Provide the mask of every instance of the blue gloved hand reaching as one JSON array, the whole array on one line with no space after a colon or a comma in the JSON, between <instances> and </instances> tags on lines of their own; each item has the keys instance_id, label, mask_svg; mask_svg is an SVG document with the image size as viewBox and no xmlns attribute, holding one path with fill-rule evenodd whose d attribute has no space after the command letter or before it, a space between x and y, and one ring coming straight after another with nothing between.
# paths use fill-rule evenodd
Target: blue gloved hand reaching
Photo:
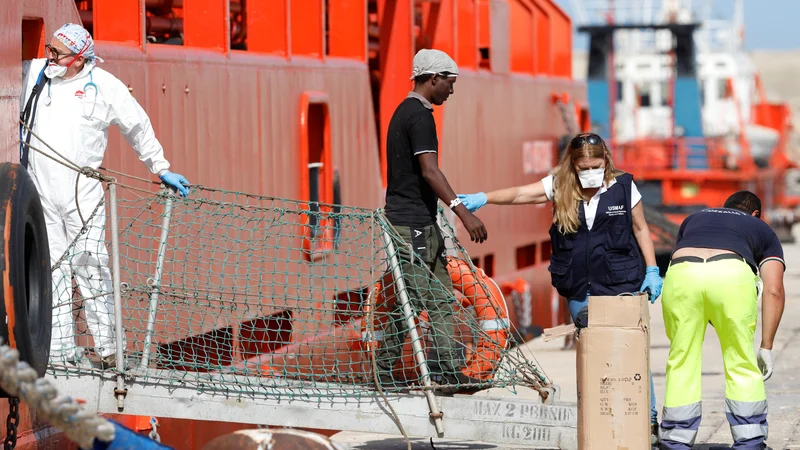
<instances>
[{"instance_id":1,"label":"blue gloved hand reaching","mask_svg":"<svg viewBox=\"0 0 800 450\"><path fill-rule=\"evenodd\" d=\"M457 197L461 199L462 203L470 212L474 212L486 204L487 200L486 193L481 192L474 194L458 194Z\"/></svg>"},{"instance_id":2,"label":"blue gloved hand reaching","mask_svg":"<svg viewBox=\"0 0 800 450\"><path fill-rule=\"evenodd\" d=\"M646 271L645 278L639 292L644 292L649 289L650 296L649 299L652 305L656 300L661 294L663 283L663 281L660 275L660 271L658 266L647 266Z\"/></svg>"},{"instance_id":3,"label":"blue gloved hand reaching","mask_svg":"<svg viewBox=\"0 0 800 450\"><path fill-rule=\"evenodd\" d=\"M189 193L189 189L188 187L190 184L186 178L179 174L173 173L168 170L161 175L160 174L160 178L163 182L174 190L180 193L181 197L187 197Z\"/></svg>"}]
</instances>

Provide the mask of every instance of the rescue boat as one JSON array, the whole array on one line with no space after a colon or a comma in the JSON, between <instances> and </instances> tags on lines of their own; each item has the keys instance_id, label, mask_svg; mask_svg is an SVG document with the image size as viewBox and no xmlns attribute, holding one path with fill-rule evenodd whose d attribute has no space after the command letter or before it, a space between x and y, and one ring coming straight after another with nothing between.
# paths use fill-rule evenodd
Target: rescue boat
<instances>
[{"instance_id":1,"label":"rescue boat","mask_svg":"<svg viewBox=\"0 0 800 450\"><path fill-rule=\"evenodd\" d=\"M382 208L386 169L384 137L392 112L412 87L409 77L413 55L420 48L438 48L451 54L461 68L454 96L435 111L440 143L440 165L458 192L489 190L537 181L556 163L559 139L589 125L585 86L571 78L572 27L570 18L551 0L441 0L437 1L345 0L218 1L214 0L8 0L1 18L0 60L7 69L0 74L6 92L0 99L3 162L18 163L18 130L21 60L43 57L43 47L55 29L66 22L81 23L93 34L104 68L122 80L148 114L170 162L195 184L261 195L369 208ZM494 295L463 290L464 305L473 307L478 320L495 323L512 319L531 337L536 329L559 325L565 315L564 305L554 296L547 270L550 248L548 231L552 212L547 206L488 209L481 216L491 235L483 245L464 242L474 264L494 291L504 291L511 304L486 305ZM159 418L161 441L180 449L199 448L216 437L250 425ZM358 336L365 313L363 303L350 310L336 312L344 315L340 329L318 329L304 334L288 332L273 351L273 358L291 356L294 347L311 339L321 348L338 344L328 337L344 330ZM17 449L75 447L22 405ZM149 174L116 130L111 130L103 167L149 179ZM470 372L482 378L491 373L494 349L476 343ZM189 329L186 335L159 344L177 349L191 347L194 338L213 339L210 329ZM149 417L114 417L137 431L151 429ZM455 284L466 274L458 270L466 262L451 260ZM303 248L313 257L313 239L306 235ZM501 328L491 330L502 343L510 339ZM333 224L322 223L322 234L333 232ZM465 236L459 223L455 235ZM344 298L361 298L345 291ZM231 361L232 366L254 361Z\"/></svg>"},{"instance_id":2,"label":"rescue boat","mask_svg":"<svg viewBox=\"0 0 800 450\"><path fill-rule=\"evenodd\" d=\"M634 175L646 205L655 213L648 221L675 232L683 219L700 208L722 205L730 194L739 190L753 190L762 200L764 217L783 241L792 241L791 228L798 218L800 198L797 194L798 165L791 158L792 116L788 104L767 99L759 76L743 47L743 1L737 0L732 4L733 18L711 17L709 9L697 4L664 1L647 3L622 1L611 4L583 1L574 2L583 20L577 28L590 36L587 76L593 128L611 143L618 166ZM671 251L673 239L655 240L663 271Z\"/></svg>"}]
</instances>

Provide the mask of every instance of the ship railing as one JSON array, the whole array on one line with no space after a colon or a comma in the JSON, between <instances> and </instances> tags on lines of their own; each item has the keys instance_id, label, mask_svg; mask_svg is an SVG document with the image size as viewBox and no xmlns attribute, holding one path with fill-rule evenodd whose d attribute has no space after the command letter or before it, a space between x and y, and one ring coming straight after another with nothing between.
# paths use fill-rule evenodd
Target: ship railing
<instances>
[{"instance_id":1,"label":"ship railing","mask_svg":"<svg viewBox=\"0 0 800 450\"><path fill-rule=\"evenodd\" d=\"M613 146L612 153L615 163L619 168L632 173L639 174L663 173L668 171L675 174L687 172L710 171L728 172L732 174L743 169L750 169L753 165L752 159L747 151L742 151L738 142L727 141L723 138L714 137L700 138L679 137L681 138L653 139L641 138Z\"/></svg>"},{"instance_id":2,"label":"ship railing","mask_svg":"<svg viewBox=\"0 0 800 450\"><path fill-rule=\"evenodd\" d=\"M528 387L548 395L555 387L532 356L512 344L511 330L501 337L496 331L512 326L507 319L486 320L465 306L466 297L446 289L424 265L426 255L410 248L379 210L305 202L247 194L195 185L186 199L164 188L157 192L117 181L121 174L100 171L97 175L107 194L91 211L82 203L83 229L53 267L54 326L63 331L53 339L49 372L53 377L93 376L116 379L117 407L123 408L131 381L166 387L191 385L199 391L278 398L294 397L344 403L377 390L392 392L419 390L429 395L433 388ZM420 299L452 298L454 332L449 338L453 361L437 356L433 344L436 333L447 333ZM390 382L376 386L375 369L385 355L378 350L392 341L398 358ZM490 293L445 220L448 251L470 266L473 283ZM449 364L466 367L461 372L469 377L457 382L437 382L436 376ZM413 252L412 265L400 265L400 254ZM495 297L487 308L499 308L506 300ZM389 339L407 328L410 336ZM66 350L77 346L77 357ZM97 220L107 208L107 220Z\"/></svg>"}]
</instances>

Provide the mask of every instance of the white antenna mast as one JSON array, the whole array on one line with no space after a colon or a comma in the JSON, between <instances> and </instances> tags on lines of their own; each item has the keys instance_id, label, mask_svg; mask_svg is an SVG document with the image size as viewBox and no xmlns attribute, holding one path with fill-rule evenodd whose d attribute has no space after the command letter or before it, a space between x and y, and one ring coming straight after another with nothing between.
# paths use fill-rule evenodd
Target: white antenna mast
<instances>
[{"instance_id":1,"label":"white antenna mast","mask_svg":"<svg viewBox=\"0 0 800 450\"><path fill-rule=\"evenodd\" d=\"M733 51L741 49L744 43L744 6L742 0L735 0L733 19L733 29L735 36L732 40L735 47L731 49Z\"/></svg>"}]
</instances>

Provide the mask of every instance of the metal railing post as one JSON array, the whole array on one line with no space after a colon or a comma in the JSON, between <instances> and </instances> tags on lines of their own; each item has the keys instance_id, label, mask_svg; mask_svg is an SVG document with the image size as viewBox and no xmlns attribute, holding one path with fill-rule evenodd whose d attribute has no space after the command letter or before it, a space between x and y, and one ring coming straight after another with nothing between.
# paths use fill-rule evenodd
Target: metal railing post
<instances>
[{"instance_id":1,"label":"metal railing post","mask_svg":"<svg viewBox=\"0 0 800 450\"><path fill-rule=\"evenodd\" d=\"M434 394L432 391L432 385L427 360L421 345L416 323L409 299L404 280L397 256L396 249L388 232L384 228L383 233L383 238L389 258L394 279L397 285L397 292L409 331L415 359L421 375L431 415L434 419L435 426L437 431L440 435L444 433L441 413Z\"/></svg>"},{"instance_id":2,"label":"metal railing post","mask_svg":"<svg viewBox=\"0 0 800 450\"><path fill-rule=\"evenodd\" d=\"M168 195L165 202L164 215L162 222L156 268L151 286L152 290L150 296L147 326L142 359L140 365L140 369L147 369L149 362L153 335L157 312L161 281L168 237L173 201L172 197Z\"/></svg>"},{"instance_id":3,"label":"metal railing post","mask_svg":"<svg viewBox=\"0 0 800 450\"><path fill-rule=\"evenodd\" d=\"M113 301L114 299L116 346L116 369L117 373L115 395L117 399L117 406L121 411L124 407L124 399L126 392L124 380L125 367L124 350L123 346L125 339L123 328L122 316L121 293L120 266L119 235L119 227L117 205L117 190L116 179L109 184L110 198L111 230L112 254Z\"/></svg>"}]
</instances>

